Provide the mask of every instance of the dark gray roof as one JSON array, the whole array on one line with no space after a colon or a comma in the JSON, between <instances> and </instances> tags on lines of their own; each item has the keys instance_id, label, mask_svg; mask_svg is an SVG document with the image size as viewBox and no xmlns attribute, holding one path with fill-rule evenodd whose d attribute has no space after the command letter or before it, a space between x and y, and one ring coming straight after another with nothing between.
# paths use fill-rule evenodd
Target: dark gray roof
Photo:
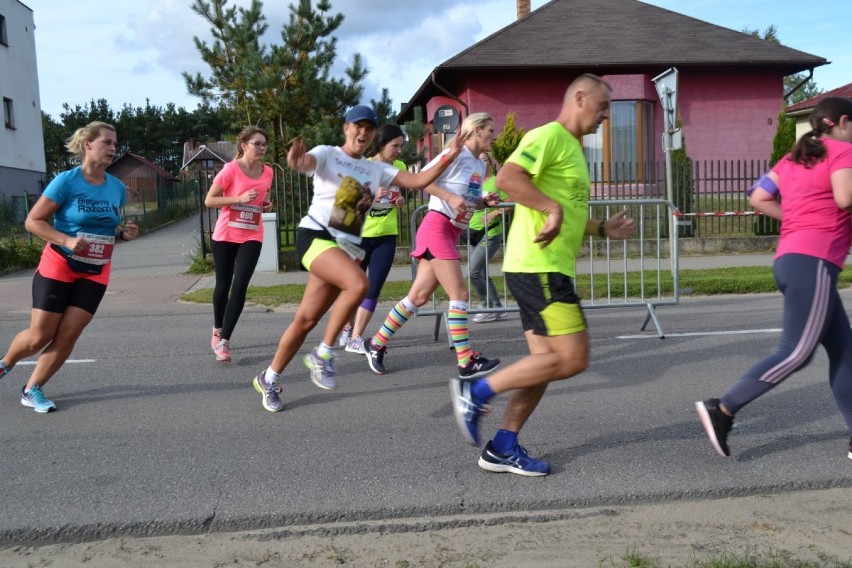
<instances>
[{"instance_id":1,"label":"dark gray roof","mask_svg":"<svg viewBox=\"0 0 852 568\"><path fill-rule=\"evenodd\" d=\"M454 69L476 67L587 67L647 65L681 66L696 65L780 65L795 72L829 63L823 58L635 0L552 0L523 19L516 21L441 64L438 69Z\"/></svg>"},{"instance_id":2,"label":"dark gray roof","mask_svg":"<svg viewBox=\"0 0 852 568\"><path fill-rule=\"evenodd\" d=\"M635 0L553 0L444 62L433 70L432 75L445 87L454 88L456 76L472 70L548 69L609 74L652 72L658 73L673 65L683 71L691 67L727 66L734 68L773 68L784 76L827 64L826 59ZM403 118L411 112L412 103L423 104L422 98L438 94L428 77L398 118Z\"/></svg>"}]
</instances>

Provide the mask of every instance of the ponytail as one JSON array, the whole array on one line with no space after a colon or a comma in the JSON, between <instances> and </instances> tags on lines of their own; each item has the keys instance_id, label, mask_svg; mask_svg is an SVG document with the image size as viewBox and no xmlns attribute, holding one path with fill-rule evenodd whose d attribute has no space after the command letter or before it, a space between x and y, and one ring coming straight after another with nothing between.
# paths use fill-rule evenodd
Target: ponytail
<instances>
[{"instance_id":1,"label":"ponytail","mask_svg":"<svg viewBox=\"0 0 852 568\"><path fill-rule=\"evenodd\" d=\"M800 137L795 144L791 153L791 160L796 163L803 165L807 168L812 166L824 159L826 155L826 149L822 141L821 137L823 133L816 129L812 129Z\"/></svg>"},{"instance_id":2,"label":"ponytail","mask_svg":"<svg viewBox=\"0 0 852 568\"><path fill-rule=\"evenodd\" d=\"M822 137L830 133L835 126L839 124L842 117L846 116L848 120L852 120L852 99L839 97L827 97L818 103L810 115L809 122L812 129L799 138L793 148L790 159L795 163L803 165L807 168L817 164L825 158L827 153Z\"/></svg>"}]
</instances>

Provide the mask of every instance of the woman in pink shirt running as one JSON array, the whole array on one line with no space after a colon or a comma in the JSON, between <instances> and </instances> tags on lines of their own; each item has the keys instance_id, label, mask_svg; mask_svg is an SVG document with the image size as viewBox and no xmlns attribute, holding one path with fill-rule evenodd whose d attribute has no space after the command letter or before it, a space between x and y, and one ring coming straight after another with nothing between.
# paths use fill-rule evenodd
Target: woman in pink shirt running
<instances>
[{"instance_id":1,"label":"woman in pink shirt running","mask_svg":"<svg viewBox=\"0 0 852 568\"><path fill-rule=\"evenodd\" d=\"M263 239L262 213L271 210L272 204L269 196L273 175L271 167L263 163L267 145L266 131L252 125L242 130L238 136L236 156L215 177L205 199L205 205L209 208L221 208L211 240L216 279L213 296L214 321L211 344L216 360L223 362L230 362L230 339L245 304L248 285L260 255Z\"/></svg>"},{"instance_id":2,"label":"woman in pink shirt running","mask_svg":"<svg viewBox=\"0 0 852 568\"><path fill-rule=\"evenodd\" d=\"M818 344L823 344L829 359L829 380L834 397L848 429L852 434L852 329L836 287L838 275L843 268L852 238L852 99L826 98L817 105L810 116L811 130L799 139L792 150L755 184L750 193L750 202L755 209L782 222L774 265L775 282L784 296L783 329L777 351L756 364L721 397L695 403L703 426L716 452L723 457L731 455L726 441L736 413L750 402L767 392L809 362ZM848 456L852 460L852 438Z\"/></svg>"}]
</instances>

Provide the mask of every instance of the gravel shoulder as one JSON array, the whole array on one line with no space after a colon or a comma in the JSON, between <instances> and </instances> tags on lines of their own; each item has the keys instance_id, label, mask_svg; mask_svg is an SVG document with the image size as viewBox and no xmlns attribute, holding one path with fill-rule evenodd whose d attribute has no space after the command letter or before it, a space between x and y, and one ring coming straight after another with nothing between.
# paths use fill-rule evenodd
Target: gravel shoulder
<instances>
[{"instance_id":1,"label":"gravel shoulder","mask_svg":"<svg viewBox=\"0 0 852 568\"><path fill-rule=\"evenodd\" d=\"M848 487L697 501L683 501L505 515L407 519L361 523L282 527L260 531L148 538L116 538L97 542L0 549L0 567L54 566L94 568L168 566L197 567L227 566L368 567L554 567L627 566L622 560L629 552L660 561L661 566L686 566L695 561L725 554L762 554L831 566L852 561L852 500Z\"/></svg>"}]
</instances>

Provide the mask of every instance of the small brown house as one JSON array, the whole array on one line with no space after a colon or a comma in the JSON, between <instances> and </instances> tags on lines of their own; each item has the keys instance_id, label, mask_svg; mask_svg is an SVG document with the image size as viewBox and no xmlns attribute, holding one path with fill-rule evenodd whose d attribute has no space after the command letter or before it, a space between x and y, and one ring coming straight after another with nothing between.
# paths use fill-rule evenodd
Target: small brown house
<instances>
[{"instance_id":1,"label":"small brown house","mask_svg":"<svg viewBox=\"0 0 852 568\"><path fill-rule=\"evenodd\" d=\"M127 205L136 204L141 202L158 203L158 195L162 194L164 189L171 189L178 183L178 179L163 168L143 157L132 153L126 152L116 159L106 168L107 172L121 180L127 188Z\"/></svg>"},{"instance_id":2,"label":"small brown house","mask_svg":"<svg viewBox=\"0 0 852 568\"><path fill-rule=\"evenodd\" d=\"M208 142L203 145L194 140L190 139L184 145L183 153L182 172L193 166L199 170L207 172L211 177L221 170L224 165L232 160L235 154L237 146L235 142L225 141Z\"/></svg>"}]
</instances>

